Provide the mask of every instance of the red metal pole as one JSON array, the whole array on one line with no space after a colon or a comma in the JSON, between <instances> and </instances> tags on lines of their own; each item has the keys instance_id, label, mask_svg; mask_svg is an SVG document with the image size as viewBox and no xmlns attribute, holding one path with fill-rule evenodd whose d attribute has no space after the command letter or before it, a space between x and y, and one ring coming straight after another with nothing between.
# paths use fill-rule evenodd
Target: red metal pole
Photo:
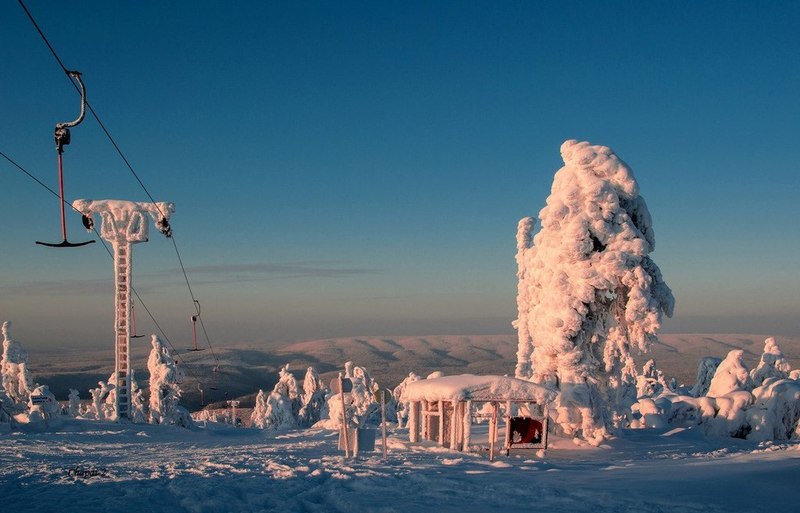
<instances>
[{"instance_id":1,"label":"red metal pole","mask_svg":"<svg viewBox=\"0 0 800 513\"><path fill-rule=\"evenodd\" d=\"M62 152L60 149L58 152L58 168L59 178L60 200L61 223L62 235L64 241L67 240L65 216L64 197L63 166L63 157Z\"/></svg>"}]
</instances>

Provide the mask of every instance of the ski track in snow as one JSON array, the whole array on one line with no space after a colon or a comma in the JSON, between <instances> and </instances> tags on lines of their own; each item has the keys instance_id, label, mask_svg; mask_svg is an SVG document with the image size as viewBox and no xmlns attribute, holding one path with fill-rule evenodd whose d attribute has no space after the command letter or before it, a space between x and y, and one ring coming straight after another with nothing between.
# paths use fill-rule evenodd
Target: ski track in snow
<instances>
[{"instance_id":1,"label":"ski track in snow","mask_svg":"<svg viewBox=\"0 0 800 513\"><path fill-rule=\"evenodd\" d=\"M571 441L559 439L543 459L533 457L533 451L523 451L490 464L485 454L460 453L428 445L408 446L403 430L391 437L389 459L383 462L380 452L365 453L347 461L336 449L336 433L320 430L298 431L276 435L249 429L187 430L157 426L98 424L104 429L86 429L87 422L68 421L63 429L25 433L0 431L0 494L5 511L157 511L218 512L235 511L329 512L474 511L499 512L532 507L558 512L729 512L792 509L791 494L786 492L800 476L800 451L795 444L732 443L730 439L708 440L686 432L663 437L651 430L631 431L600 449L575 446ZM88 477L74 476L74 471L97 471L100 475Z\"/></svg>"}]
</instances>

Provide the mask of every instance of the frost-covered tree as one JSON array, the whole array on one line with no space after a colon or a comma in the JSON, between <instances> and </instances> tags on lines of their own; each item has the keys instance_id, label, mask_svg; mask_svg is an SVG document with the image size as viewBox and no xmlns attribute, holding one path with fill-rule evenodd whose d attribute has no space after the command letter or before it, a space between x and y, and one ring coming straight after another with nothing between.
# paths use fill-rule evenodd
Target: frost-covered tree
<instances>
[{"instance_id":1,"label":"frost-covered tree","mask_svg":"<svg viewBox=\"0 0 800 513\"><path fill-rule=\"evenodd\" d=\"M74 389L70 389L68 398L69 402L68 411L68 415L72 417L76 417L80 416L80 412L81 404L78 390Z\"/></svg>"},{"instance_id":2,"label":"frost-covered tree","mask_svg":"<svg viewBox=\"0 0 800 513\"><path fill-rule=\"evenodd\" d=\"M565 433L596 442L602 440L635 399L635 370L630 349L646 350L660 327L663 315L672 316L674 299L657 266L649 256L655 246L651 217L631 169L608 148L568 139L561 147L564 166L556 173L547 205L540 211L541 229L534 237L534 218L525 218L520 221L517 234L518 292L518 318L514 323L519 335L516 376L559 389L556 422Z\"/></svg>"},{"instance_id":3,"label":"frost-covered tree","mask_svg":"<svg viewBox=\"0 0 800 513\"><path fill-rule=\"evenodd\" d=\"M666 389L670 388L662 371L656 368L656 364L654 360L650 359L645 364L641 375L637 376L636 384L637 390L637 395L639 398L646 397L652 397L657 395Z\"/></svg>"},{"instance_id":4,"label":"frost-covered tree","mask_svg":"<svg viewBox=\"0 0 800 513\"><path fill-rule=\"evenodd\" d=\"M2 324L3 346L2 360L0 360L0 372L2 376L2 386L7 397L13 402L22 406L26 405L34 385L30 374L27 368L28 360L28 354L21 344L13 339L10 333L11 323L7 321Z\"/></svg>"},{"instance_id":5,"label":"frost-covered tree","mask_svg":"<svg viewBox=\"0 0 800 513\"><path fill-rule=\"evenodd\" d=\"M326 415L326 396L329 391L320 377L317 371L312 367L308 367L303 383L302 406L299 413L299 424L304 427L308 427L313 425Z\"/></svg>"},{"instance_id":6,"label":"frost-covered tree","mask_svg":"<svg viewBox=\"0 0 800 513\"><path fill-rule=\"evenodd\" d=\"M297 420L292 410L292 401L286 396L276 392L272 392L267 399L266 404L265 425L266 429L279 430L291 429L297 427Z\"/></svg>"},{"instance_id":7,"label":"frost-covered tree","mask_svg":"<svg viewBox=\"0 0 800 513\"><path fill-rule=\"evenodd\" d=\"M379 385L371 377L365 368L353 364L353 362L345 363L346 377L352 381L353 387L350 395L351 403L353 407L353 422L358 426L363 427L374 413L379 412L380 406L375 400L374 395L375 391L379 390Z\"/></svg>"},{"instance_id":8,"label":"frost-covered tree","mask_svg":"<svg viewBox=\"0 0 800 513\"><path fill-rule=\"evenodd\" d=\"M135 378L133 370L132 369L131 374L131 421L134 423L143 423L147 422L146 406L143 391L139 386Z\"/></svg>"},{"instance_id":9,"label":"frost-covered tree","mask_svg":"<svg viewBox=\"0 0 800 513\"><path fill-rule=\"evenodd\" d=\"M704 357L699 360L696 382L694 386L689 393L694 397L701 397L707 394L712 380L722 360L715 357Z\"/></svg>"},{"instance_id":10,"label":"frost-covered tree","mask_svg":"<svg viewBox=\"0 0 800 513\"><path fill-rule=\"evenodd\" d=\"M150 423L159 424L183 424L183 420L187 417L179 406L179 400L181 393L178 383L182 381L182 373L167 348L156 335L152 335L151 342L152 348L148 360L148 370L150 374L149 384L150 388Z\"/></svg>"},{"instance_id":11,"label":"frost-covered tree","mask_svg":"<svg viewBox=\"0 0 800 513\"><path fill-rule=\"evenodd\" d=\"M400 402L400 399L407 385L413 382L419 381L421 378L412 371L392 392L392 395L397 404L396 415L399 429L401 428L407 423L410 407L410 402Z\"/></svg>"},{"instance_id":12,"label":"frost-covered tree","mask_svg":"<svg viewBox=\"0 0 800 513\"><path fill-rule=\"evenodd\" d=\"M257 428L262 429L266 429L267 412L266 399L266 395L263 390L260 389L256 397L255 406L251 414L251 426Z\"/></svg>"},{"instance_id":13,"label":"frost-covered tree","mask_svg":"<svg viewBox=\"0 0 800 513\"><path fill-rule=\"evenodd\" d=\"M293 375L289 371L289 363L279 369L279 378L272 392L276 393L287 398L291 405L291 409L293 417L297 418L302 405L302 401L297 381Z\"/></svg>"},{"instance_id":14,"label":"frost-covered tree","mask_svg":"<svg viewBox=\"0 0 800 513\"><path fill-rule=\"evenodd\" d=\"M791 370L791 366L784 356L782 352L774 338L770 337L765 340L765 347L759 363L757 367L751 371L751 377L754 387L759 387L763 383L765 379L773 377L782 379L788 377Z\"/></svg>"}]
</instances>

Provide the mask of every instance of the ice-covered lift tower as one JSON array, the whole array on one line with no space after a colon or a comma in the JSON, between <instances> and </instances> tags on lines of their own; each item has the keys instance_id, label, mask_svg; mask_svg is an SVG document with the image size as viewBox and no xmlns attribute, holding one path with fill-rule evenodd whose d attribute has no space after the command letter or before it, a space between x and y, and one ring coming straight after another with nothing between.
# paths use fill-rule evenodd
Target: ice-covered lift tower
<instances>
[{"instance_id":1,"label":"ice-covered lift tower","mask_svg":"<svg viewBox=\"0 0 800 513\"><path fill-rule=\"evenodd\" d=\"M148 241L148 215L152 218L157 229L167 237L171 237L170 217L174 211L174 204L166 202L145 203L117 200L87 200L81 199L73 202L73 207L83 215L84 224L89 231L94 227L93 214L98 213L101 219L100 236L112 244L114 255L115 299L115 367L116 389L115 411L117 418L131 418L130 383L131 369L130 346L131 328L130 324L131 306L132 244Z\"/></svg>"}]
</instances>

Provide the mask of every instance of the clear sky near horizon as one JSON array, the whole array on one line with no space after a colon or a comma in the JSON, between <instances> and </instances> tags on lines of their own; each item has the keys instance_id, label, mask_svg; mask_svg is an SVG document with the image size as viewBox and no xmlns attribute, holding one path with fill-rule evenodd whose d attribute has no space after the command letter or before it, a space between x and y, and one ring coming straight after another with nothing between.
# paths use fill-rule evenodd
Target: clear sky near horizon
<instances>
[{"instance_id":1,"label":"clear sky near horizon","mask_svg":"<svg viewBox=\"0 0 800 513\"><path fill-rule=\"evenodd\" d=\"M664 330L800 335L800 144L800 39L797 34L799 2L99 2L51 2L27 0L26 4L68 68L82 71L92 104L156 199L175 202L174 232L209 332L216 344L364 335L478 334L509 332L516 313L515 238L517 221L542 209L560 160L559 145L571 137L612 147L633 169L654 220L657 247L652 256L676 296L676 313ZM57 200L0 158L0 319L14 321L14 336L27 345L94 345L110 343L113 319L112 265L100 245L68 250L45 249L33 241L59 239ZM1 3L0 149L52 187L57 187L52 130L56 122L74 119L79 105L77 95L16 1ZM134 284L177 347L190 345L192 305L171 244L153 230L150 242L134 247ZM64 155L67 198L148 199L90 116L73 133ZM77 214L69 216L70 239L86 239ZM136 311L140 333L155 329L143 311Z\"/></svg>"}]
</instances>

